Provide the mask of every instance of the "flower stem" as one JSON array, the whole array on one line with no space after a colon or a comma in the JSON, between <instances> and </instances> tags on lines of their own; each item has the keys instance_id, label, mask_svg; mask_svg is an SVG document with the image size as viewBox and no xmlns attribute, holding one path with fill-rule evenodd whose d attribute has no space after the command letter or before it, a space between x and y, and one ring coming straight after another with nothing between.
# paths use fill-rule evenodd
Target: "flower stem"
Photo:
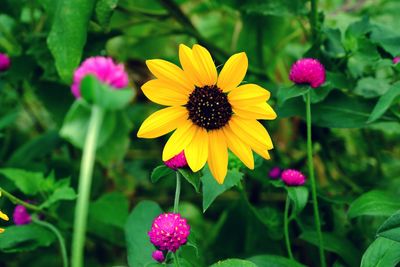
<instances>
[{"instance_id":1,"label":"flower stem","mask_svg":"<svg viewBox=\"0 0 400 267\"><path fill-rule=\"evenodd\" d=\"M97 141L104 115L104 110L97 106L93 105L92 108L90 120L88 127L81 163L81 167L79 180L78 195L75 212L74 230L72 244L72 267L79 267L83 266L83 261L85 237L86 232L88 209L90 197L91 186Z\"/></svg>"},{"instance_id":2,"label":"flower stem","mask_svg":"<svg viewBox=\"0 0 400 267\"><path fill-rule=\"evenodd\" d=\"M174 203L174 207L173 211L174 213L178 213L179 209L179 203L181 187L181 179L179 171L176 171L176 189Z\"/></svg>"},{"instance_id":3,"label":"flower stem","mask_svg":"<svg viewBox=\"0 0 400 267\"><path fill-rule=\"evenodd\" d=\"M174 262L174 263L176 267L180 267L179 258L177 254L177 252L175 252L174 254L173 252Z\"/></svg>"},{"instance_id":4,"label":"flower stem","mask_svg":"<svg viewBox=\"0 0 400 267\"><path fill-rule=\"evenodd\" d=\"M64 238L63 237L57 228L53 225L47 222L39 220L37 217L38 216L32 216L32 221L36 224L40 225L48 229L53 232L58 240L60 248L61 256L62 256L63 264L64 267L68 267L68 259L66 247Z\"/></svg>"},{"instance_id":5,"label":"flower stem","mask_svg":"<svg viewBox=\"0 0 400 267\"><path fill-rule=\"evenodd\" d=\"M291 260L292 258L293 260L293 254L291 248L290 238L289 233L289 219L288 217L290 202L288 195L285 202L284 217L284 230L285 242L288 254Z\"/></svg>"},{"instance_id":6,"label":"flower stem","mask_svg":"<svg viewBox=\"0 0 400 267\"><path fill-rule=\"evenodd\" d=\"M318 0L310 0L311 2L310 20L311 28L311 32L314 43L318 40L318 30L319 32L318 26Z\"/></svg>"},{"instance_id":7,"label":"flower stem","mask_svg":"<svg viewBox=\"0 0 400 267\"><path fill-rule=\"evenodd\" d=\"M308 91L306 98L306 110L307 132L307 153L309 173L311 183L312 191L312 196L314 215L316 229L318 238L321 267L325 267L326 265L325 259L323 239L321 229L320 217L319 213L317 196L316 183L314 173L313 159L312 142L311 119L311 91Z\"/></svg>"},{"instance_id":8,"label":"flower stem","mask_svg":"<svg viewBox=\"0 0 400 267\"><path fill-rule=\"evenodd\" d=\"M28 203L16 197L7 191L0 187L0 191L2 195L3 193L6 197L10 199L10 201L14 203L14 204L18 204L23 206L33 211L40 212L43 210L39 207L33 204Z\"/></svg>"}]
</instances>

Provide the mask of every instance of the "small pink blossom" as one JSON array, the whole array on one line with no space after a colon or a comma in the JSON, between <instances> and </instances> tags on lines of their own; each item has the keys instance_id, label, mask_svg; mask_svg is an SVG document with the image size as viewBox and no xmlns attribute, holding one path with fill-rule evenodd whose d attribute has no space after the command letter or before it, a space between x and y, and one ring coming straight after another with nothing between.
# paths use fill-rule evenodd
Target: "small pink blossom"
<instances>
[{"instance_id":1,"label":"small pink blossom","mask_svg":"<svg viewBox=\"0 0 400 267\"><path fill-rule=\"evenodd\" d=\"M400 57L397 57L393 58L393 64L396 64L400 62Z\"/></svg>"},{"instance_id":2,"label":"small pink blossom","mask_svg":"<svg viewBox=\"0 0 400 267\"><path fill-rule=\"evenodd\" d=\"M187 161L184 152L184 150L177 155L170 159L164 162L165 165L170 168L174 170L177 170L178 168L182 168L187 166Z\"/></svg>"},{"instance_id":3,"label":"small pink blossom","mask_svg":"<svg viewBox=\"0 0 400 267\"><path fill-rule=\"evenodd\" d=\"M290 80L297 84L309 84L311 87L316 88L320 87L324 83L326 79L326 75L324 66L316 59L310 58L304 58L297 61L292 65L289 76Z\"/></svg>"},{"instance_id":4,"label":"small pink blossom","mask_svg":"<svg viewBox=\"0 0 400 267\"><path fill-rule=\"evenodd\" d=\"M281 175L281 178L286 185L291 186L299 186L304 184L306 180L306 178L300 171L292 169L286 169L288 170L284 170Z\"/></svg>"},{"instance_id":5,"label":"small pink blossom","mask_svg":"<svg viewBox=\"0 0 400 267\"><path fill-rule=\"evenodd\" d=\"M152 254L152 258L158 262L160 263L164 262L165 258L164 253L162 251L158 250L154 251Z\"/></svg>"},{"instance_id":6,"label":"small pink blossom","mask_svg":"<svg viewBox=\"0 0 400 267\"><path fill-rule=\"evenodd\" d=\"M111 86L116 89L120 89L125 87L129 84L128 76L122 64L116 64L110 57L104 57L98 56L86 59L75 71L73 79L73 83L71 87L72 92L76 98L80 98L80 84L83 78L89 75L93 75L97 78L102 82L106 84Z\"/></svg>"},{"instance_id":7,"label":"small pink blossom","mask_svg":"<svg viewBox=\"0 0 400 267\"><path fill-rule=\"evenodd\" d=\"M11 64L11 60L10 59L6 54L0 53L0 72L1 72L5 71L9 69Z\"/></svg>"},{"instance_id":8,"label":"small pink blossom","mask_svg":"<svg viewBox=\"0 0 400 267\"><path fill-rule=\"evenodd\" d=\"M152 225L151 229L148 233L151 243L155 246L160 250L165 251L169 251L174 252L179 249L179 247L185 244L190 233L190 227L185 218L182 218L179 213L164 213L155 218Z\"/></svg>"},{"instance_id":9,"label":"small pink blossom","mask_svg":"<svg viewBox=\"0 0 400 267\"><path fill-rule=\"evenodd\" d=\"M31 223L31 215L30 215L25 207L21 205L17 205L14 210L13 215L13 220L15 225L22 225Z\"/></svg>"},{"instance_id":10,"label":"small pink blossom","mask_svg":"<svg viewBox=\"0 0 400 267\"><path fill-rule=\"evenodd\" d=\"M276 166L274 167L270 170L268 174L271 179L278 179L280 177L282 170L278 167Z\"/></svg>"}]
</instances>

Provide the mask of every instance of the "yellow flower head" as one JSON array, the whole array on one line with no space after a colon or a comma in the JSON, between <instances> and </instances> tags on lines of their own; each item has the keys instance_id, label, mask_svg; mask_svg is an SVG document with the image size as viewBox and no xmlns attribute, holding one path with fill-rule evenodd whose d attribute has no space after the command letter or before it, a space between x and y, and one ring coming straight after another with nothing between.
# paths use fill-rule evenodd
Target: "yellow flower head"
<instances>
[{"instance_id":1,"label":"yellow flower head","mask_svg":"<svg viewBox=\"0 0 400 267\"><path fill-rule=\"evenodd\" d=\"M8 221L9 219L7 215L0 211L0 218L4 220ZM2 228L0 228L0 234L4 232L5 230ZM0 195L1 197L1 193L0 191Z\"/></svg>"},{"instance_id":2,"label":"yellow flower head","mask_svg":"<svg viewBox=\"0 0 400 267\"><path fill-rule=\"evenodd\" d=\"M247 84L239 85L245 76L248 66L248 59L244 52L235 54L228 59L218 76L217 70L210 54L205 48L199 45L194 45L192 49L181 44L179 48L179 57L182 68L163 60L157 59L145 61L148 67L156 79L149 81L142 86L143 93L152 101L162 105L169 106L150 115L142 124L137 135L142 138L155 138L166 134L176 129L167 142L164 148L162 157L164 162L184 150L189 167L195 172L203 168L206 162L218 183L222 184L227 173L228 157L228 148L250 169L254 168L253 150L266 159L270 158L268 151L274 147L267 131L257 119L264 119L271 120L276 118L276 114L266 102L270 96L270 92L255 84Z\"/></svg>"}]
</instances>

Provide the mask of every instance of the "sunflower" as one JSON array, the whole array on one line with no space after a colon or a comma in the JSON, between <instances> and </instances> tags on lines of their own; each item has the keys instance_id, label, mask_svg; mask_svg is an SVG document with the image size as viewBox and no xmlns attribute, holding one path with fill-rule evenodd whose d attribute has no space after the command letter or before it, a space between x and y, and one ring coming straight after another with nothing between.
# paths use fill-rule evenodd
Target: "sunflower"
<instances>
[{"instance_id":1,"label":"sunflower","mask_svg":"<svg viewBox=\"0 0 400 267\"><path fill-rule=\"evenodd\" d=\"M0 219L2 219L6 221L10 220L9 219L7 215L0 211ZM2 228L0 228L0 234L4 232L5 230ZM0 193L0 198L1 196L1 191Z\"/></svg>"},{"instance_id":2,"label":"sunflower","mask_svg":"<svg viewBox=\"0 0 400 267\"><path fill-rule=\"evenodd\" d=\"M228 157L228 147L249 169L254 169L253 150L265 159L270 159L268 151L274 148L270 136L258 119L272 120L276 118L276 113L266 102L270 96L270 92L255 84L240 84L245 76L248 66L248 59L244 52L235 54L228 59L218 76L217 70L210 54L205 48L199 45L194 45L192 49L182 44L179 48L179 58L182 68L164 60L156 59L146 61L147 66L156 79L150 80L142 86L142 91L151 101L168 107L151 114L142 124L137 135L142 138L156 138L175 130L165 145L162 156L163 162L178 154L183 150L190 168L195 172L201 170L207 161L211 172L218 183L222 184L227 173Z\"/></svg>"}]
</instances>

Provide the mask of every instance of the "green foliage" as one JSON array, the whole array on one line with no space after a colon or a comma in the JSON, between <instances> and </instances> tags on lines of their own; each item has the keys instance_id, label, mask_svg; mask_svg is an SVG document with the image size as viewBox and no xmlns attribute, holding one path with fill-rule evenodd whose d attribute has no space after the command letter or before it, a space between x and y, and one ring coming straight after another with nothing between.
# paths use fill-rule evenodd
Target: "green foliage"
<instances>
[{"instance_id":1,"label":"green foliage","mask_svg":"<svg viewBox=\"0 0 400 267\"><path fill-rule=\"evenodd\" d=\"M397 200L397 197L393 195L393 196L383 191L371 191L362 195L353 202L352 203L349 208L348 215L351 219L352 218L364 215L375 216L389 216L399 209L400 209L400 204Z\"/></svg>"}]
</instances>

